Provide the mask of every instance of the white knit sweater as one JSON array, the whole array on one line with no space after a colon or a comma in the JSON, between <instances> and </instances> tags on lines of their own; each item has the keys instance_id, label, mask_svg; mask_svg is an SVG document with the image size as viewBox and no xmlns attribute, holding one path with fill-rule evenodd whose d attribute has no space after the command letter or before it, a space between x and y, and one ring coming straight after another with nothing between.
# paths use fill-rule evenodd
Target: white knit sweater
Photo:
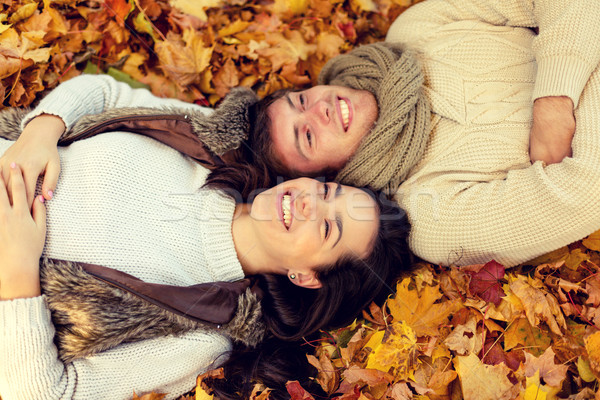
<instances>
[{"instance_id":1,"label":"white knit sweater","mask_svg":"<svg viewBox=\"0 0 600 400\"><path fill-rule=\"evenodd\" d=\"M404 43L418 51L425 75L426 92L433 109L433 130L424 157L399 189L399 202L408 212L413 226L409 244L417 255L434 263L463 265L497 260L507 266L515 265L580 239L600 228L600 73L597 67L600 59L600 2L595 0L427 0L410 8L397 19L388 32L387 41ZM567 95L575 103L576 131L573 143L573 157L544 168L540 162L531 165L528 152L529 135L532 119L532 103L537 97ZM528 27L538 27L538 34Z\"/></svg>"},{"instance_id":2,"label":"white knit sweater","mask_svg":"<svg viewBox=\"0 0 600 400\"><path fill-rule=\"evenodd\" d=\"M53 199L47 203L48 233L44 252L46 256L110 266L150 282L179 285L216 281L232 281L244 278L235 252L231 230L235 202L216 191L200 189L208 173L206 169L165 145L143 136L121 132L100 135L60 149L62 171ZM0 302L0 395L3 400L22 399L130 399L134 391L139 394L150 391L165 392L173 398L193 388L197 377L220 355L231 348L228 339L214 332L196 331L177 337L165 337L123 345L95 356L65 364L59 361L53 341L54 331L43 297ZM188 104L158 99L144 90L133 90L108 78L88 76L71 80L49 95L36 110L61 116L68 125L85 113L99 112L106 107L143 105L155 108L166 104L193 107ZM0 154L11 143L0 139Z\"/></svg>"}]
</instances>

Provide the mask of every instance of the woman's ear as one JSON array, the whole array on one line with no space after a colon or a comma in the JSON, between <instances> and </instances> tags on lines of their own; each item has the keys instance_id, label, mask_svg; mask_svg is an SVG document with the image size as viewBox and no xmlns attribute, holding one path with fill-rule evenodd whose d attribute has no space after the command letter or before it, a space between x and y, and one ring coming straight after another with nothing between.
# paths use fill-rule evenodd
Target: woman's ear
<instances>
[{"instance_id":1,"label":"woman's ear","mask_svg":"<svg viewBox=\"0 0 600 400\"><path fill-rule=\"evenodd\" d=\"M309 289L317 289L322 287L321 283L316 276L314 272L302 273L292 272L288 272L288 277L292 283L296 284L295 285Z\"/></svg>"}]
</instances>

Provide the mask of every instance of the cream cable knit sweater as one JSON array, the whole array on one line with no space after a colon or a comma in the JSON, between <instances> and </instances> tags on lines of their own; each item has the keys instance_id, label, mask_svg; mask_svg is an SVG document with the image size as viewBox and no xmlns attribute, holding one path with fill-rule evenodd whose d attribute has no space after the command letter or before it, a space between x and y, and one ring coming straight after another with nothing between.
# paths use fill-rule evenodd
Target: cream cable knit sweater
<instances>
[{"instance_id":1,"label":"cream cable knit sweater","mask_svg":"<svg viewBox=\"0 0 600 400\"><path fill-rule=\"evenodd\" d=\"M60 150L62 172L54 199L48 203L48 234L44 253L48 256L111 266L150 282L181 285L224 280L231 281L243 278L243 273L235 252L231 230L234 202L215 191L199 190L208 173L206 169L164 145L146 137L125 133L109 133L78 142ZM22 399L130 399L134 391L139 394L153 390L168 393L171 399L194 387L196 376L220 355L230 349L229 341L218 333L198 331L178 337L166 337L123 345L92 357L65 364L59 362L53 341L54 331L43 297L0 302L0 395L3 400ZM98 112L109 106L160 106L175 103L156 98L144 90L133 90L108 78L86 77L71 80L46 98L36 111L60 115L69 125L84 112ZM0 140L0 152L4 152L11 142Z\"/></svg>"},{"instance_id":2,"label":"cream cable knit sweater","mask_svg":"<svg viewBox=\"0 0 600 400\"><path fill-rule=\"evenodd\" d=\"M434 114L432 135L424 157L398 190L399 203L408 211L412 224L410 246L417 255L434 263L466 265L495 259L507 266L515 265L580 239L600 228L600 73L598 69L600 58L600 3L595 0L428 0L410 8L397 19L388 32L387 41L401 41L418 50L425 75L426 89ZM573 157L544 168L540 162L531 165L528 152L529 133L532 120L532 103L537 97L567 95L574 101L577 128L573 142ZM538 36L528 27L539 27Z\"/></svg>"}]
</instances>

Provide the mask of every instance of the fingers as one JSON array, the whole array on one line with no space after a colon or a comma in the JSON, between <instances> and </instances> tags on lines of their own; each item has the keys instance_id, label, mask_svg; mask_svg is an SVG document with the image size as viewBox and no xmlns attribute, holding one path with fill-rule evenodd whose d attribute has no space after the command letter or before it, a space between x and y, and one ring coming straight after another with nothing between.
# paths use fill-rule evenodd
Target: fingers
<instances>
[{"instance_id":1,"label":"fingers","mask_svg":"<svg viewBox=\"0 0 600 400\"><path fill-rule=\"evenodd\" d=\"M10 177L11 181L10 186L12 197L12 201L13 207L15 211L21 211L25 209L29 210L29 202L27 202L27 195L23 175L19 166L13 163L10 168Z\"/></svg>"},{"instance_id":2,"label":"fingers","mask_svg":"<svg viewBox=\"0 0 600 400\"><path fill-rule=\"evenodd\" d=\"M52 199L54 192L53 192L57 185L58 179L60 172L60 162L51 162L47 165L44 177L42 187L42 194L46 200Z\"/></svg>"},{"instance_id":3,"label":"fingers","mask_svg":"<svg viewBox=\"0 0 600 400\"><path fill-rule=\"evenodd\" d=\"M46 213L45 200L42 195L37 195L33 203L32 210L32 216L37 226L45 231L46 225Z\"/></svg>"},{"instance_id":4,"label":"fingers","mask_svg":"<svg viewBox=\"0 0 600 400\"><path fill-rule=\"evenodd\" d=\"M1 175L0 177L1 182L0 187L0 208L3 209L10 207L9 195L6 187L5 180Z\"/></svg>"}]
</instances>

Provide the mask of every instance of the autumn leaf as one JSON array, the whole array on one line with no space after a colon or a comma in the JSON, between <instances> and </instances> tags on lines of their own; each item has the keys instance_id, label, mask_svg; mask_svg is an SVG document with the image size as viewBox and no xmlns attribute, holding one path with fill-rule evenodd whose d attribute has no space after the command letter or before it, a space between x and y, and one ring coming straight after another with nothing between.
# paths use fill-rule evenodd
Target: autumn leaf
<instances>
[{"instance_id":1,"label":"autumn leaf","mask_svg":"<svg viewBox=\"0 0 600 400\"><path fill-rule=\"evenodd\" d=\"M394 321L404 321L413 329L417 336L422 336L429 335L434 336L438 334L439 326L447 322L448 316L459 309L461 305L460 301L456 300L447 301L436 303L442 296L439 290L439 286L424 286L422 290L418 291L409 287L410 283L410 278L405 278L396 286L396 296L392 299L388 300L387 304Z\"/></svg>"},{"instance_id":2,"label":"autumn leaf","mask_svg":"<svg viewBox=\"0 0 600 400\"><path fill-rule=\"evenodd\" d=\"M600 251L600 230L593 233L586 238L582 240L582 244L587 248L591 250L598 251Z\"/></svg>"},{"instance_id":3,"label":"autumn leaf","mask_svg":"<svg viewBox=\"0 0 600 400\"><path fill-rule=\"evenodd\" d=\"M134 392L134 394L132 398L132 400L162 400L165 398L166 394L162 393L157 393L153 392L145 394L144 395L140 397Z\"/></svg>"},{"instance_id":4,"label":"autumn leaf","mask_svg":"<svg viewBox=\"0 0 600 400\"><path fill-rule=\"evenodd\" d=\"M308 362L318 370L318 374L316 380L322 388L327 394L332 394L339 385L339 374L326 353L324 353L318 358L312 355L307 355Z\"/></svg>"},{"instance_id":5,"label":"autumn leaf","mask_svg":"<svg viewBox=\"0 0 600 400\"><path fill-rule=\"evenodd\" d=\"M206 47L201 36L190 29L184 31L182 38L170 33L167 36L167 40L157 42L155 47L160 60L162 69L176 82L181 86L184 86L198 81L200 75L209 65L214 47Z\"/></svg>"},{"instance_id":6,"label":"autumn leaf","mask_svg":"<svg viewBox=\"0 0 600 400\"><path fill-rule=\"evenodd\" d=\"M460 379L463 395L465 400L512 400L519 391L518 386L513 385L507 376L511 372L509 368L503 364L500 364L492 366L484 364L477 356L472 353L466 356L459 356L455 358L454 363L456 371Z\"/></svg>"},{"instance_id":7,"label":"autumn leaf","mask_svg":"<svg viewBox=\"0 0 600 400\"><path fill-rule=\"evenodd\" d=\"M552 339L547 333L542 331L536 326L532 326L529 322L527 318L517 318L511 322L504 335L505 339L505 349L508 350L512 349L518 346L522 346L535 355L541 355L547 347L551 344Z\"/></svg>"},{"instance_id":8,"label":"autumn leaf","mask_svg":"<svg viewBox=\"0 0 600 400\"><path fill-rule=\"evenodd\" d=\"M526 358L524 366L524 374L528 377L533 377L537 372L539 377L550 386L560 389L562 382L566 377L566 373L568 369L568 366L560 364L556 364L554 360L555 354L551 347L548 347L542 355L538 358L528 353L525 354Z\"/></svg>"},{"instance_id":9,"label":"autumn leaf","mask_svg":"<svg viewBox=\"0 0 600 400\"><path fill-rule=\"evenodd\" d=\"M484 300L499 305L502 298L505 294L502 288L501 280L503 279L505 272L504 266L492 260L484 265L478 272L471 274L471 280L469 286L470 291Z\"/></svg>"},{"instance_id":10,"label":"autumn leaf","mask_svg":"<svg viewBox=\"0 0 600 400\"><path fill-rule=\"evenodd\" d=\"M314 397L303 388L298 381L287 381L286 386L287 390L291 397L291 400L314 400Z\"/></svg>"},{"instance_id":11,"label":"autumn leaf","mask_svg":"<svg viewBox=\"0 0 600 400\"><path fill-rule=\"evenodd\" d=\"M462 324L455 327L451 334L444 340L444 344L451 350L455 351L458 355L465 355L471 353L478 354L483 346L483 336L482 332L478 332L477 325L477 321L472 315L466 324Z\"/></svg>"},{"instance_id":12,"label":"autumn leaf","mask_svg":"<svg viewBox=\"0 0 600 400\"><path fill-rule=\"evenodd\" d=\"M516 277L508 284L511 290L520 300L523 305L525 312L530 324L535 327L542 321L546 322L552 332L559 335L563 335L561 329L566 329L566 323L561 310L555 297L548 293L546 293L542 290L543 284L539 279L532 279L521 275Z\"/></svg>"},{"instance_id":13,"label":"autumn leaf","mask_svg":"<svg viewBox=\"0 0 600 400\"><path fill-rule=\"evenodd\" d=\"M376 369L384 372L388 372L392 369L394 376L405 379L409 377L417 366L417 338L414 331L403 320L389 325L384 331L376 332L364 347L370 347L372 351L368 359L366 368L371 369Z\"/></svg>"}]
</instances>

